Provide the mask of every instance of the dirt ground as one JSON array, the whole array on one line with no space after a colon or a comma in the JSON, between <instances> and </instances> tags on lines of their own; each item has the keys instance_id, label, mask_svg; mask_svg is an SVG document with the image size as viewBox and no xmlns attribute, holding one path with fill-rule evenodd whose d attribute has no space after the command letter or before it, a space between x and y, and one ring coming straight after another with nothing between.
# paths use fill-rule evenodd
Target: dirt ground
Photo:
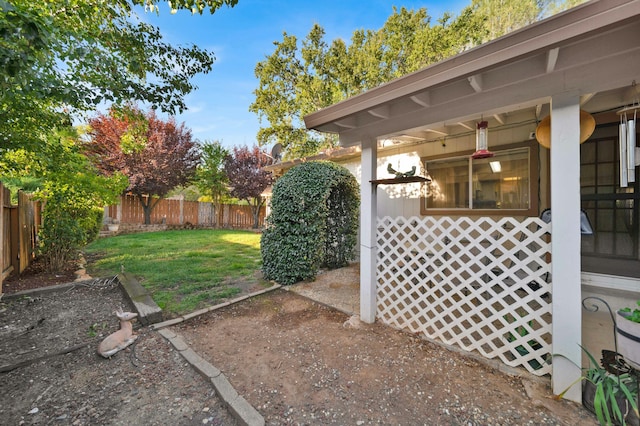
<instances>
[{"instance_id":1,"label":"dirt ground","mask_svg":"<svg viewBox=\"0 0 640 426\"><path fill-rule=\"evenodd\" d=\"M449 425L596 424L593 416L574 403L551 400L549 389L539 381L505 375L488 366L424 340L379 324L367 325L343 313L282 289L192 319L172 328L186 340L197 353L223 371L234 387L263 415L268 425L304 425L327 424L352 425L385 424L412 425ZM9 366L9 371L0 371L0 424L107 424L156 425L235 424L203 378L197 375L157 333L140 327L138 343L106 361L94 352L101 338L119 327L112 311L127 306L118 287L104 280L36 297L0 300L0 368ZM323 280L340 280L340 270L318 277ZM56 355L60 350L77 348L65 355ZM38 359L20 366L22 361Z\"/></svg>"},{"instance_id":2,"label":"dirt ground","mask_svg":"<svg viewBox=\"0 0 640 426\"><path fill-rule=\"evenodd\" d=\"M77 262L73 261L67 263L66 268L56 273L49 273L46 269L42 261L36 260L20 275L13 273L3 282L2 291L7 294L11 294L22 291L52 286L72 282L76 279L75 271L78 269Z\"/></svg>"},{"instance_id":3,"label":"dirt ground","mask_svg":"<svg viewBox=\"0 0 640 426\"><path fill-rule=\"evenodd\" d=\"M97 345L106 336L120 327L113 312L119 308L130 309L117 283L105 280L89 284L81 284L52 293L15 299L3 298L0 303L0 424L7 425L35 424L78 425L235 425L235 421L228 413L207 382L192 369L163 337L145 328L137 330L139 337L136 343L110 359L104 359L96 353Z\"/></svg>"},{"instance_id":4,"label":"dirt ground","mask_svg":"<svg viewBox=\"0 0 640 426\"><path fill-rule=\"evenodd\" d=\"M333 424L348 425L383 424L414 425L450 425L595 424L594 418L580 406L569 402L552 400L546 386L540 382L506 375L462 355L380 324L365 324L342 313L285 290L278 290L194 319L173 328L202 356L220 368L239 392L265 417L266 423L272 425Z\"/></svg>"}]
</instances>

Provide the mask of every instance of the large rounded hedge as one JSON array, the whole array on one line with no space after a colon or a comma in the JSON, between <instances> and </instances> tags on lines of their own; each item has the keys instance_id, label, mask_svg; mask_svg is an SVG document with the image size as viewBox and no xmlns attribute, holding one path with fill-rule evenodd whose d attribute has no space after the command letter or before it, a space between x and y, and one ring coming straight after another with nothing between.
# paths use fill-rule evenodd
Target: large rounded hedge
<instances>
[{"instance_id":1,"label":"large rounded hedge","mask_svg":"<svg viewBox=\"0 0 640 426\"><path fill-rule=\"evenodd\" d=\"M290 170L274 184L271 205L271 211L261 238L261 248L263 263L263 271L265 278L274 280L281 284L288 285L303 280L315 278L319 268L325 266L332 269L344 266L353 258L357 239L359 203L359 186L353 175L345 168L334 163L326 161L314 161L300 164Z\"/></svg>"}]
</instances>

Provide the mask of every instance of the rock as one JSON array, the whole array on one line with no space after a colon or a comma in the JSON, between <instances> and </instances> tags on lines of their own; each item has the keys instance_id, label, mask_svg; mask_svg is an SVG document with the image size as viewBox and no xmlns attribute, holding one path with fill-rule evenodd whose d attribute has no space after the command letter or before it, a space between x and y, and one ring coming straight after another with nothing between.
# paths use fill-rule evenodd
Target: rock
<instances>
[{"instance_id":1,"label":"rock","mask_svg":"<svg viewBox=\"0 0 640 426\"><path fill-rule=\"evenodd\" d=\"M348 328L353 328L358 329L362 328L363 324L358 315L352 315L348 320L343 323L343 327Z\"/></svg>"}]
</instances>

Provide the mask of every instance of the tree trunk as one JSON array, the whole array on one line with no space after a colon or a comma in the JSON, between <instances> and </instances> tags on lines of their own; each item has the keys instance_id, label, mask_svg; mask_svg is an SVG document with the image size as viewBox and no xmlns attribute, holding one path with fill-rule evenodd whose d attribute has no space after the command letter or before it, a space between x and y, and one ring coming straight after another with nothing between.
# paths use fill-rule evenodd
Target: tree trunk
<instances>
[{"instance_id":1,"label":"tree trunk","mask_svg":"<svg viewBox=\"0 0 640 426\"><path fill-rule=\"evenodd\" d=\"M221 228L220 223L220 214L222 207L222 206L221 202L217 201L214 205L213 225L217 228Z\"/></svg>"},{"instance_id":2,"label":"tree trunk","mask_svg":"<svg viewBox=\"0 0 640 426\"><path fill-rule=\"evenodd\" d=\"M261 196L260 198L255 198L253 203L249 203L251 207L254 223L252 228L254 229L258 229L259 227L259 219L261 206L263 205L264 201Z\"/></svg>"},{"instance_id":3,"label":"tree trunk","mask_svg":"<svg viewBox=\"0 0 640 426\"><path fill-rule=\"evenodd\" d=\"M137 194L137 198L138 198L143 208L144 218L144 225L151 225L151 213L153 209L158 203L162 199L159 198L154 202L152 197L150 196L147 197L147 201L145 203L145 198L143 195Z\"/></svg>"},{"instance_id":4,"label":"tree trunk","mask_svg":"<svg viewBox=\"0 0 640 426\"><path fill-rule=\"evenodd\" d=\"M146 225L152 224L151 223L151 217L150 219L152 209L151 208L150 203L144 204L146 203L143 203L144 223Z\"/></svg>"}]
</instances>

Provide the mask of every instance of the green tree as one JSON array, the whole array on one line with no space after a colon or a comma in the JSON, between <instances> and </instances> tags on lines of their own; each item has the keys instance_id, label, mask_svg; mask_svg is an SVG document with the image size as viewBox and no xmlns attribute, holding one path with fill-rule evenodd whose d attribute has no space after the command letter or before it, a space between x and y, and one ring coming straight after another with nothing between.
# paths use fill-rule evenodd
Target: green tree
<instances>
[{"instance_id":1,"label":"green tree","mask_svg":"<svg viewBox=\"0 0 640 426\"><path fill-rule=\"evenodd\" d=\"M158 0L55 0L40 2L21 0L0 0L0 148L38 146L45 134L70 122L70 116L92 110L100 103L145 102L171 113L185 109L184 96L195 88L190 81L193 75L210 71L214 59L212 53L194 46L176 47L166 42L157 28L144 22L136 13L143 6L148 10L158 11ZM184 0L170 3L175 8L201 13L208 7L211 13L224 4L234 6L238 0Z\"/></svg>"},{"instance_id":2,"label":"green tree","mask_svg":"<svg viewBox=\"0 0 640 426\"><path fill-rule=\"evenodd\" d=\"M256 99L250 106L250 110L257 113L260 121L267 120L270 126L261 127L257 135L258 143L262 146L272 143L280 142L284 147L289 149L288 157L299 157L316 152L319 148L333 145L330 141L323 140L323 136L316 132L307 132L301 119L305 112L314 110L312 106L315 102L311 94L314 90L313 82L315 75L312 69L307 70L298 50L297 38L284 33L282 42L274 42L276 47L274 53L264 61L257 64L255 73L259 80L260 87L255 91ZM325 94L333 92L328 84L322 91ZM318 57L323 54L321 50L317 52ZM314 29L321 28L316 25Z\"/></svg>"},{"instance_id":3,"label":"green tree","mask_svg":"<svg viewBox=\"0 0 640 426\"><path fill-rule=\"evenodd\" d=\"M392 13L380 30L355 30L349 45L340 39L328 43L324 40L325 32L319 24L314 25L306 38L299 43L295 36L284 33L282 41L275 42L275 52L256 65L255 72L259 82L250 110L257 114L262 124L257 137L260 146L278 142L284 147L286 159L316 154L321 149L335 146L338 140L333 136L306 130L302 119L305 115L372 88L457 53L482 39L478 34L483 28L483 20L479 20L469 9L455 19L447 14L433 24L425 9L411 10L394 8Z\"/></svg>"},{"instance_id":4,"label":"green tree","mask_svg":"<svg viewBox=\"0 0 640 426\"><path fill-rule=\"evenodd\" d=\"M259 228L259 218L260 210L266 201L262 194L267 187L273 183L273 177L270 172L265 171L263 167L271 164L272 160L256 146L249 148L246 145L241 147L234 147L233 152L226 156L224 163L224 171L229 180L230 190L230 195L238 199L246 201L250 206L254 220L253 229Z\"/></svg>"},{"instance_id":5,"label":"green tree","mask_svg":"<svg viewBox=\"0 0 640 426\"><path fill-rule=\"evenodd\" d=\"M229 196L229 180L225 171L225 160L230 153L217 141L205 142L201 147L201 163L197 166L194 182L202 195L209 197L214 204L215 208L215 212L219 212L222 204L223 200Z\"/></svg>"},{"instance_id":6,"label":"green tree","mask_svg":"<svg viewBox=\"0 0 640 426\"><path fill-rule=\"evenodd\" d=\"M258 115L261 125L256 139L261 146L280 142L284 148L284 156L288 159L316 154L322 149L336 146L336 136L305 130L303 116L425 67L529 24L549 15L579 4L585 0L473 0L457 17L445 12L437 21L429 16L426 9L410 10L397 7L379 30L361 29L354 31L349 44L340 38L327 43L323 27L316 24L302 41L285 32L281 41L274 42L274 52L255 67L255 74L259 81L250 110Z\"/></svg>"},{"instance_id":7,"label":"green tree","mask_svg":"<svg viewBox=\"0 0 640 426\"><path fill-rule=\"evenodd\" d=\"M525 26L535 22L543 17L548 4L550 0L472 0L471 6L467 6L477 18L484 21L485 30L482 42L489 41Z\"/></svg>"},{"instance_id":8,"label":"green tree","mask_svg":"<svg viewBox=\"0 0 640 426\"><path fill-rule=\"evenodd\" d=\"M550 16L560 12L577 6L589 0L550 0L550 1L545 14L546 16Z\"/></svg>"},{"instance_id":9,"label":"green tree","mask_svg":"<svg viewBox=\"0 0 640 426\"><path fill-rule=\"evenodd\" d=\"M96 238L101 225L103 206L114 203L127 184L127 178L120 173L109 177L100 176L81 151L79 139L76 129L66 128L51 134L47 139L38 156L34 156L26 150L22 149L5 152L0 158L0 178L11 183L13 190L21 189L33 193L36 198L44 201L43 225L40 235L40 254L51 271L57 271L64 267L67 261L75 257L81 247Z\"/></svg>"},{"instance_id":10,"label":"green tree","mask_svg":"<svg viewBox=\"0 0 640 426\"><path fill-rule=\"evenodd\" d=\"M160 120L152 109L145 114L135 107L127 107L123 109L111 109L108 115L100 114L90 121L89 141L84 145L85 151L97 169L107 177L120 172L129 178L128 191L137 197L143 208L145 224L151 224L151 212L161 198L176 187L190 182L200 160L199 146L192 140L191 131L185 127L184 123L178 125L173 117L166 121Z\"/></svg>"}]
</instances>

